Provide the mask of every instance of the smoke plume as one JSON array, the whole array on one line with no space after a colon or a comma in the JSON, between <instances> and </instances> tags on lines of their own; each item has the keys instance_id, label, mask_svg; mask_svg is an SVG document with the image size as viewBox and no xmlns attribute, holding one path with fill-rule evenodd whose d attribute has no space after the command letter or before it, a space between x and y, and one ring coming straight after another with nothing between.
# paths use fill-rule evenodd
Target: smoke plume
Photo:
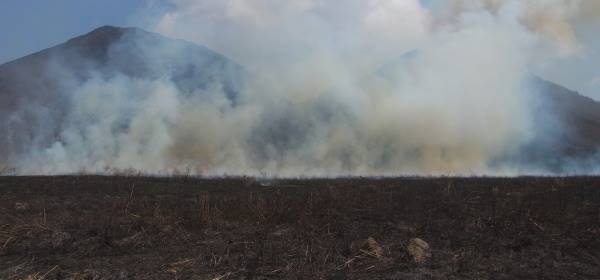
<instances>
[{"instance_id":1,"label":"smoke plume","mask_svg":"<svg viewBox=\"0 0 600 280\"><path fill-rule=\"evenodd\" d=\"M596 1L559 0L525 1L510 0L448 1L426 5L417 0L293 0L170 0L162 3L160 17L151 19L150 29L166 36L190 41L217 51L241 66L239 71L229 67L203 69L210 77L242 76L234 91L217 79L201 87L184 87L178 79L179 72L156 59L165 53L183 63L189 59L178 47L168 45L138 55L150 66L149 75L139 76L122 74L106 75L106 69L94 69L82 83L66 74L63 83L69 84L68 105L51 140L32 140L27 151L10 157L10 163L21 173L103 172L130 168L150 173L183 171L211 175L328 176L348 175L457 174L511 175L545 171L516 160L526 145L536 137L534 108L542 104L528 80L535 65L560 57L576 54L580 48L574 31L580 20L594 16L580 9ZM131 44L133 39L125 36L111 50Z\"/></svg>"}]
</instances>

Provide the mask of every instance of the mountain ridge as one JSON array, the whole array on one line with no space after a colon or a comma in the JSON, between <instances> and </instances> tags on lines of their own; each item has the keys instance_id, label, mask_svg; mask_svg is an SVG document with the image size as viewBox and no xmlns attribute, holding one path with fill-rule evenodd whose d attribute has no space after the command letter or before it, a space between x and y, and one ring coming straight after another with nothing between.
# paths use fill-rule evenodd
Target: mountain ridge
<instances>
[{"instance_id":1,"label":"mountain ridge","mask_svg":"<svg viewBox=\"0 0 600 280\"><path fill-rule=\"evenodd\" d=\"M124 76L133 79L155 80L166 79L172 82L180 92L189 95L208 94L210 87L221 87L230 99L234 99L240 86L244 70L239 64L212 50L183 40L172 39L137 28L124 28L109 26L104 26L51 47L0 65L0 130L9 132L0 136L0 162L24 153L30 145L38 145L40 141L52 141L59 136L60 120L64 118L68 107L69 93L85 82L97 77L103 80L109 80L119 76Z\"/></svg>"},{"instance_id":2,"label":"mountain ridge","mask_svg":"<svg viewBox=\"0 0 600 280\"><path fill-rule=\"evenodd\" d=\"M65 116L70 92L78 85L97 76L103 79L110 79L120 75L136 79L157 80L166 77L185 95L203 95L213 86L222 87L229 102L235 103L245 75L243 66L221 54L210 49L184 40L173 39L135 27L102 26L87 33L73 38L63 43L5 63L0 66L0 129L8 132L0 137L0 162L14 158L26 151L32 145L54 141L60 137L61 121ZM559 85L533 75L529 80L545 102L535 108L542 113L537 114L533 124L537 130L536 139L522 148L529 156L525 159L559 171L565 160L582 159L586 160L593 156L600 147L600 102ZM557 130L552 126L559 126L564 129Z\"/></svg>"}]
</instances>

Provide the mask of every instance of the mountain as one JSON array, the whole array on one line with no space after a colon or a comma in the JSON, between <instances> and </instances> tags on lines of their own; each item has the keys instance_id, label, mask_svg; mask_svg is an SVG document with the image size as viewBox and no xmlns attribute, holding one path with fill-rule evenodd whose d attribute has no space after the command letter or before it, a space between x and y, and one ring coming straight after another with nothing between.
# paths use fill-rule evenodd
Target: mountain
<instances>
[{"instance_id":1,"label":"mountain","mask_svg":"<svg viewBox=\"0 0 600 280\"><path fill-rule=\"evenodd\" d=\"M88 81L119 79L124 77L130 80L164 80L173 84L182 95L201 97L215 87L224 92L227 100L235 105L245 73L243 67L230 59L205 47L181 40L176 40L135 28L122 28L105 26L56 46L4 64L0 66L0 132L0 165L30 152L31 147L45 147L61 138L65 119L78 120L68 116L73 93ZM592 157L600 147L600 103L554 83L532 76L530 81L542 101L534 106L536 111L534 122L535 137L530 143L522 147L524 155L515 155L516 159L526 165L531 164L559 172L573 161L584 162ZM387 65L376 74L385 76ZM271 139L275 144L279 139Z\"/></svg>"},{"instance_id":2,"label":"mountain","mask_svg":"<svg viewBox=\"0 0 600 280\"><path fill-rule=\"evenodd\" d=\"M242 67L226 57L207 48L181 40L174 40L136 28L123 28L104 26L84 35L72 39L67 42L4 64L0 66L0 130L6 132L0 139L0 160L11 154L18 154L39 139L57 139L61 119L67 111L69 92L91 78L109 79L121 76L133 79L168 79L184 94L192 94L213 86L220 86L231 100L235 99L243 74ZM20 114L14 114L17 107L21 109Z\"/></svg>"},{"instance_id":3,"label":"mountain","mask_svg":"<svg viewBox=\"0 0 600 280\"><path fill-rule=\"evenodd\" d=\"M600 102L579 94L562 86L535 76L531 76L529 81L535 91L533 93L540 103L534 105L535 111L534 120L535 137L531 143L522 148L527 150L527 157L522 160L539 163L546 168L558 172L566 170L592 168L600 147Z\"/></svg>"},{"instance_id":4,"label":"mountain","mask_svg":"<svg viewBox=\"0 0 600 280\"><path fill-rule=\"evenodd\" d=\"M526 79L525 83L528 89L527 93L533 122L531 127L533 138L527 143L523 145L515 155L511 155L498 159L498 162L509 162L513 164L518 164L525 168L531 167L558 173L577 171L585 172L596 165L597 154L600 149L600 102L587 97L560 85L534 75L529 75ZM416 50L407 53L384 65L376 71L376 75L391 83L396 83L396 73L405 65L413 63L420 51Z\"/></svg>"},{"instance_id":5,"label":"mountain","mask_svg":"<svg viewBox=\"0 0 600 280\"><path fill-rule=\"evenodd\" d=\"M24 100L31 102L31 95L39 94L49 98L55 90L66 85L57 84L65 79L65 75L78 81L88 79L93 75L101 74L105 79L118 74L136 78L156 79L168 72L175 84L184 92L191 92L215 83L221 83L232 98L238 89L242 70L240 66L226 57L207 48L181 40L174 40L136 28L123 28L104 26L82 36L72 39L65 43L7 63L0 66L0 89L3 108L13 108L15 103ZM46 91L43 95L39 91Z\"/></svg>"}]
</instances>

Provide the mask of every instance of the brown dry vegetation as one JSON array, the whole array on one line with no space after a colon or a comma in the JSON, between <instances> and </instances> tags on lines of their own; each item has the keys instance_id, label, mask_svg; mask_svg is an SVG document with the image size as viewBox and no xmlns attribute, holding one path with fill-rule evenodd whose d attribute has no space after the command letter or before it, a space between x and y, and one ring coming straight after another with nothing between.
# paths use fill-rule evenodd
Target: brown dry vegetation
<instances>
[{"instance_id":1,"label":"brown dry vegetation","mask_svg":"<svg viewBox=\"0 0 600 280\"><path fill-rule=\"evenodd\" d=\"M224 179L73 176L69 177L0 177L0 279L600 279L600 178L441 178L331 179L259 181L247 178ZM411 238L421 238L430 245L431 257L419 264L406 250Z\"/></svg>"}]
</instances>

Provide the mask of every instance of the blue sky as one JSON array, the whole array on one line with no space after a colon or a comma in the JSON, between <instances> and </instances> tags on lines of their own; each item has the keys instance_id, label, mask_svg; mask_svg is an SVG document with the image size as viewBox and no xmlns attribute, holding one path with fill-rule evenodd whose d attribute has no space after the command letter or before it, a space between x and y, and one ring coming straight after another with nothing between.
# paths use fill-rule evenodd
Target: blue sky
<instances>
[{"instance_id":1,"label":"blue sky","mask_svg":"<svg viewBox=\"0 0 600 280\"><path fill-rule=\"evenodd\" d=\"M88 32L96 27L104 25L116 25L121 26L130 25L136 11L145 5L146 0L0 0L0 64L60 43L70 38Z\"/></svg>"}]
</instances>

